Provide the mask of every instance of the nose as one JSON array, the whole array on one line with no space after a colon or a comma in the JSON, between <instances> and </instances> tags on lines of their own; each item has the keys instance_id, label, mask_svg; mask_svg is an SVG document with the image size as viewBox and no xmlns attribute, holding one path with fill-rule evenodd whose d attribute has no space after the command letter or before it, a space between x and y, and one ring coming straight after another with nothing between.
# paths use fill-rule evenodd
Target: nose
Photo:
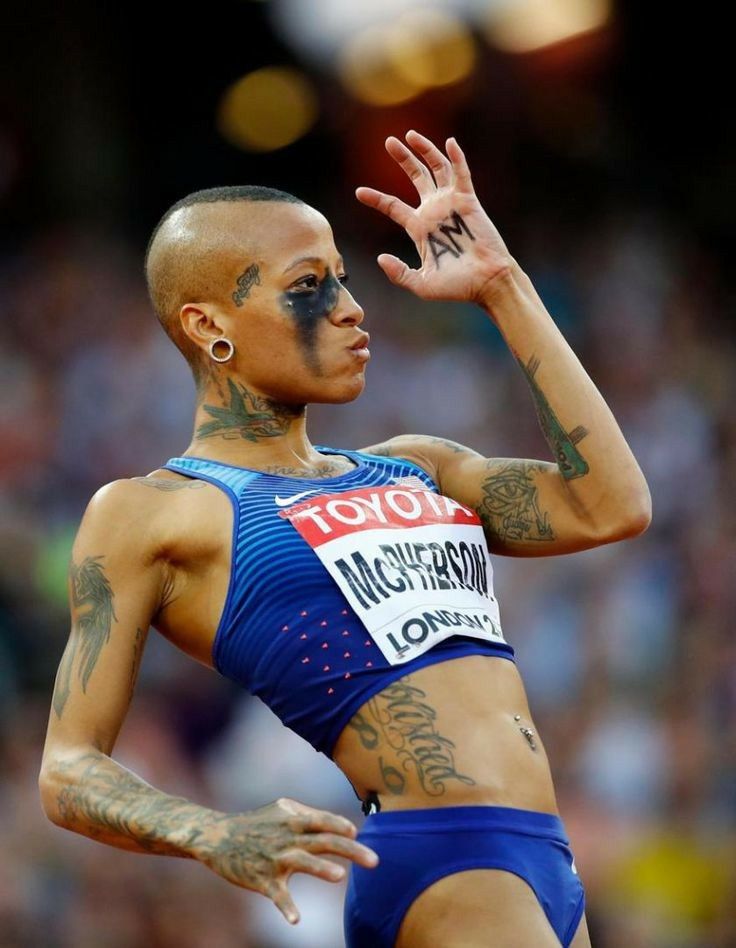
<instances>
[{"instance_id":1,"label":"nose","mask_svg":"<svg viewBox=\"0 0 736 948\"><path fill-rule=\"evenodd\" d=\"M340 292L337 305L330 315L331 322L339 326L347 326L358 325L362 322L364 315L364 311L344 285L341 285Z\"/></svg>"}]
</instances>

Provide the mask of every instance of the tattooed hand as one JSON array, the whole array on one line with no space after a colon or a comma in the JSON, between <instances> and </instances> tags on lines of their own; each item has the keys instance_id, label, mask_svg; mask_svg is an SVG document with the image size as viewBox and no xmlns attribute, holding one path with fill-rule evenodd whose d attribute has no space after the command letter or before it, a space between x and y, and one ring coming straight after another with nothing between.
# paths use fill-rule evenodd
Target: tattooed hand
<instances>
[{"instance_id":1,"label":"tattooed hand","mask_svg":"<svg viewBox=\"0 0 736 948\"><path fill-rule=\"evenodd\" d=\"M228 814L205 828L193 847L194 856L225 879L237 885L260 892L270 898L291 924L298 922L299 914L287 887L289 876L295 872L305 872L336 883L344 877L344 868L314 853L328 853L348 858L367 868L373 868L379 859L372 850L354 840L356 828L350 821L340 816L313 808L288 798L281 798L273 803L243 814Z\"/></svg>"},{"instance_id":2,"label":"tattooed hand","mask_svg":"<svg viewBox=\"0 0 736 948\"><path fill-rule=\"evenodd\" d=\"M396 197L367 187L357 188L356 195L361 202L381 212L404 228L413 241L421 259L421 267L413 270L393 255L382 253L378 258L379 264L391 281L410 290L423 299L449 299L481 302L484 290L495 277L509 269L513 260L502 238L478 201L464 154L453 137L446 141L446 156L428 139L414 131L409 131L405 137L414 152L394 136L386 139L386 149L413 182L420 199L419 207L413 208Z\"/></svg>"}]
</instances>

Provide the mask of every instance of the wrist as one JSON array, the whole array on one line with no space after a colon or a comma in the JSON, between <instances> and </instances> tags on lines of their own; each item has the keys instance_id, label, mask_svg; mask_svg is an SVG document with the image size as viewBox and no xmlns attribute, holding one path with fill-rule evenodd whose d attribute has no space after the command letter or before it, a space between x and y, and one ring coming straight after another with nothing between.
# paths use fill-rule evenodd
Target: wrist
<instances>
[{"instance_id":1,"label":"wrist","mask_svg":"<svg viewBox=\"0 0 736 948\"><path fill-rule=\"evenodd\" d=\"M217 851L228 831L229 813L203 808L201 814L181 826L170 838L183 855L207 863L212 854Z\"/></svg>"},{"instance_id":2,"label":"wrist","mask_svg":"<svg viewBox=\"0 0 736 948\"><path fill-rule=\"evenodd\" d=\"M495 310L502 307L525 291L528 278L516 260L510 257L508 265L500 270L484 283L477 299L478 304L492 316Z\"/></svg>"}]
</instances>

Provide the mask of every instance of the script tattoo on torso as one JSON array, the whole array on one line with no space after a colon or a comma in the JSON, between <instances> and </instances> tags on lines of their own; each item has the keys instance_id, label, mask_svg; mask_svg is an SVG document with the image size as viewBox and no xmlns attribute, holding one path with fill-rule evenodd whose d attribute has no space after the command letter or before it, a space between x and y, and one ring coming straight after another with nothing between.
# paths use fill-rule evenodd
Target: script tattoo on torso
<instances>
[{"instance_id":1,"label":"script tattoo on torso","mask_svg":"<svg viewBox=\"0 0 736 948\"><path fill-rule=\"evenodd\" d=\"M458 238L465 236L474 242L475 238L462 217L456 210L449 215L449 223L440 224L437 229L442 236L438 236L436 232L430 232L427 236L428 243L434 259L435 264L439 270L441 257L448 253L454 258L460 257L466 250Z\"/></svg>"},{"instance_id":2,"label":"script tattoo on torso","mask_svg":"<svg viewBox=\"0 0 736 948\"><path fill-rule=\"evenodd\" d=\"M426 700L426 692L410 684L411 676L407 675L388 686L367 703L367 714L359 712L351 719L349 726L356 731L363 747L372 751L382 745L394 753L401 765L401 769L386 763L383 756L379 756L379 764L387 792L399 796L405 791L406 779L403 772L414 771L423 790L430 796L444 795L448 780L456 779L467 785L476 785L473 779L457 772L453 754L455 743L440 734L435 727L437 712Z\"/></svg>"}]
</instances>

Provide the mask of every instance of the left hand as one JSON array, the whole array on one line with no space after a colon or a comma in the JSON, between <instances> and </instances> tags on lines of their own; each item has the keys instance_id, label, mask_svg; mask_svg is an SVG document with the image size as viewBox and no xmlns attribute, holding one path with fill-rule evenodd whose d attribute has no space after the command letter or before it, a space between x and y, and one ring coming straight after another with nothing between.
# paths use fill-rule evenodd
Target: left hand
<instances>
[{"instance_id":1,"label":"left hand","mask_svg":"<svg viewBox=\"0 0 736 948\"><path fill-rule=\"evenodd\" d=\"M413 182L420 199L419 207L412 208L398 198L367 187L357 187L356 196L362 203L379 211L403 227L414 243L421 259L421 268L413 269L392 254L379 254L378 263L392 282L409 290L424 299L462 300L481 303L485 292L494 278L509 270L514 261L498 231L478 201L465 156L454 138L446 140L446 155L427 138L412 130L405 135L412 150L395 137L386 139L386 149Z\"/></svg>"}]
</instances>

